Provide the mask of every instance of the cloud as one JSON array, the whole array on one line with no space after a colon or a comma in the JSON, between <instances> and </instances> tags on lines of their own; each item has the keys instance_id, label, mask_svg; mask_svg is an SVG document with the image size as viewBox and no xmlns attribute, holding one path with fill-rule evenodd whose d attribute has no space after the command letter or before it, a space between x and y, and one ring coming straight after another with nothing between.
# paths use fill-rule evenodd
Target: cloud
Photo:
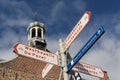
<instances>
[{"instance_id":1,"label":"cloud","mask_svg":"<svg viewBox=\"0 0 120 80\"><path fill-rule=\"evenodd\" d=\"M49 25L53 25L56 21L57 22L60 17L61 15L62 17L62 13L64 9L65 5L66 4L62 1L60 1L55 4L57 5L53 5L55 6L51 9L50 18L48 22Z\"/></svg>"},{"instance_id":2,"label":"cloud","mask_svg":"<svg viewBox=\"0 0 120 80\"><path fill-rule=\"evenodd\" d=\"M21 35L22 33L20 31L20 33L13 31L15 30L9 29L5 29L1 35L0 41L1 40L0 44L0 48L3 49L12 47L15 43L20 42L25 42L27 38L27 35Z\"/></svg>"},{"instance_id":3,"label":"cloud","mask_svg":"<svg viewBox=\"0 0 120 80\"><path fill-rule=\"evenodd\" d=\"M50 37L46 39L47 41L47 48L53 53L55 53L59 48L58 44L59 46L58 40L52 37ZM54 47L54 48L53 49L53 47Z\"/></svg>"},{"instance_id":4,"label":"cloud","mask_svg":"<svg viewBox=\"0 0 120 80\"><path fill-rule=\"evenodd\" d=\"M83 0L79 1L81 0L76 0L78 1L74 1L73 5L74 3L74 6L78 12L81 11L85 11L87 7L87 5L85 1Z\"/></svg>"},{"instance_id":5,"label":"cloud","mask_svg":"<svg viewBox=\"0 0 120 80\"><path fill-rule=\"evenodd\" d=\"M1 17L0 22L1 24L2 22L2 26L12 27L25 26L29 24L27 23L29 23L31 19L30 18L32 11L32 9L23 1L16 1L12 0L14 1L8 0L2 0L0 3L1 10L0 15L0 19Z\"/></svg>"},{"instance_id":6,"label":"cloud","mask_svg":"<svg viewBox=\"0 0 120 80\"><path fill-rule=\"evenodd\" d=\"M120 53L119 55L120 49L120 44L118 35L119 33L118 34L119 27L119 23L118 19L120 18L118 15L119 11L118 13L110 14L105 15L105 13L98 16L95 16L97 17L93 20L95 20L93 24L94 26L100 24L104 24L105 26L105 31L106 31L102 38L101 37L99 41L98 39L98 41L88 52L83 58L82 61L83 61L90 64L100 67L104 70L106 70L108 72L108 76L109 76L111 80L119 80L119 75L118 75L120 72ZM117 31L117 36L116 34Z\"/></svg>"},{"instance_id":7,"label":"cloud","mask_svg":"<svg viewBox=\"0 0 120 80\"><path fill-rule=\"evenodd\" d=\"M116 40L114 39L116 38L112 38L108 37L110 38L101 38L101 42L100 43L102 44L98 45L95 44L95 47L98 46L100 47L95 48L91 49L84 58L83 61L84 61L91 64L101 67L103 70L107 71L110 78L110 79L114 79L119 75L115 75L120 73L119 71L120 71L119 65L120 67L119 62L120 64L119 53L120 49L115 47L117 46L115 45L120 43ZM119 47L120 47L120 44L119 46L116 47Z\"/></svg>"},{"instance_id":8,"label":"cloud","mask_svg":"<svg viewBox=\"0 0 120 80\"><path fill-rule=\"evenodd\" d=\"M7 0L1 0L0 3L0 9L1 7L0 14L0 25L1 23L0 32L1 32L0 37L0 58L7 60L9 60L15 57L15 54L11 51L13 51L13 48L12 48L14 44L18 42L22 42L23 43L27 41L27 35L24 34L28 32L26 32L22 29L25 29L26 26L26 29L29 24L31 20L30 17L32 13L32 9L31 9L28 4L23 1Z\"/></svg>"},{"instance_id":9,"label":"cloud","mask_svg":"<svg viewBox=\"0 0 120 80\"><path fill-rule=\"evenodd\" d=\"M21 36L20 34L22 33L19 34L15 32L15 31L10 29L6 29L6 31L5 29L1 35L2 35L0 38L0 59L2 59L6 61L12 60L14 58L18 56L14 53L13 52L13 47L16 43L20 42L18 43L25 43L27 41L27 37L24 35Z\"/></svg>"},{"instance_id":10,"label":"cloud","mask_svg":"<svg viewBox=\"0 0 120 80\"><path fill-rule=\"evenodd\" d=\"M47 16L46 22L46 26L47 25L49 30L48 33L50 30L51 35L53 32L52 31L54 27L54 31L57 35L59 33L57 32L63 31L65 34L65 30L63 30L63 27L70 29L72 26L71 27L72 22L74 22L76 21L72 19L77 18L76 15L79 15L84 14L80 12L84 11L84 8L85 10L87 6L84 1L82 1L76 0L78 1L74 1L70 0L72 1L66 1L62 0L60 1L56 1L58 2L54 3L54 7L53 5L49 13L50 14L48 18ZM81 16L77 16L79 17ZM52 25L52 29L51 27Z\"/></svg>"},{"instance_id":11,"label":"cloud","mask_svg":"<svg viewBox=\"0 0 120 80\"><path fill-rule=\"evenodd\" d=\"M4 61L8 61L13 59L17 57L17 56L14 52L13 54L13 49L11 48L9 49L4 49L0 50L0 59L3 59Z\"/></svg>"},{"instance_id":12,"label":"cloud","mask_svg":"<svg viewBox=\"0 0 120 80\"><path fill-rule=\"evenodd\" d=\"M119 36L120 32L120 23L119 22L115 25L115 30L117 35L118 34Z\"/></svg>"}]
</instances>

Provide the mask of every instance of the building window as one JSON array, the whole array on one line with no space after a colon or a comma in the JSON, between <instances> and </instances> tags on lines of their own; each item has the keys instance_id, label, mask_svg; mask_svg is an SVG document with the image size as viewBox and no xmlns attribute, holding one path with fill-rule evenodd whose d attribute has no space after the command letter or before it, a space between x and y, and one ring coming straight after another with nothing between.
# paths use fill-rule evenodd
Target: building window
<instances>
[{"instance_id":1,"label":"building window","mask_svg":"<svg viewBox=\"0 0 120 80\"><path fill-rule=\"evenodd\" d=\"M41 30L42 29L38 28L38 37L42 38L41 37Z\"/></svg>"},{"instance_id":2,"label":"building window","mask_svg":"<svg viewBox=\"0 0 120 80\"><path fill-rule=\"evenodd\" d=\"M35 35L36 31L35 33L35 28L33 28L32 31L32 38L35 37L36 33Z\"/></svg>"}]
</instances>

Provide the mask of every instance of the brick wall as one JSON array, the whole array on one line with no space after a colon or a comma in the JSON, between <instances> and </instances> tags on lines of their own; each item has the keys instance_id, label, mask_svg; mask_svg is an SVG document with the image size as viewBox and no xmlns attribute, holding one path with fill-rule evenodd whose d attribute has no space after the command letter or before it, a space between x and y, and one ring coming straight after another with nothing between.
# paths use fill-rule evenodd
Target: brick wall
<instances>
[{"instance_id":1,"label":"brick wall","mask_svg":"<svg viewBox=\"0 0 120 80\"><path fill-rule=\"evenodd\" d=\"M43 80L41 79L40 78L40 77L27 73L13 70L8 68L0 67L0 80Z\"/></svg>"},{"instance_id":2,"label":"brick wall","mask_svg":"<svg viewBox=\"0 0 120 80\"><path fill-rule=\"evenodd\" d=\"M60 70L59 66L55 65L48 73L44 79L41 79L42 75L42 71L46 64L45 62L40 61L29 58L23 57L24 56L20 56L10 61L4 63L0 63L0 80L58 80L58 79L60 75L60 72L61 68Z\"/></svg>"}]
</instances>

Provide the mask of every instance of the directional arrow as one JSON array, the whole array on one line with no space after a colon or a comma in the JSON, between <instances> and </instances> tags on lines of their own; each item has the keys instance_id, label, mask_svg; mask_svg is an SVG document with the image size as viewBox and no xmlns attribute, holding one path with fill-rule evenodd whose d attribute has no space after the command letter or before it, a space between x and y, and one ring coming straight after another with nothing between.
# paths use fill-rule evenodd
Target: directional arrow
<instances>
[{"instance_id":1,"label":"directional arrow","mask_svg":"<svg viewBox=\"0 0 120 80\"><path fill-rule=\"evenodd\" d=\"M89 22L90 18L91 12L87 11L87 13L86 11L82 17L75 26L72 30L64 41L66 48L67 50L69 48L72 43L77 37L79 34L87 24Z\"/></svg>"},{"instance_id":2,"label":"directional arrow","mask_svg":"<svg viewBox=\"0 0 120 80\"><path fill-rule=\"evenodd\" d=\"M65 48L68 49L72 43L79 34L87 24L89 22L91 13L92 12L88 11L86 12L85 12L81 19L80 19L73 29L70 33L66 38L64 41L65 45ZM51 64L47 64L44 70L43 71L44 74L47 70L48 73L48 69L51 70L49 69L53 67L50 67L54 65ZM54 54L58 55L60 53L58 51Z\"/></svg>"},{"instance_id":3,"label":"directional arrow","mask_svg":"<svg viewBox=\"0 0 120 80\"><path fill-rule=\"evenodd\" d=\"M105 72L100 68L86 63L80 62L78 62L72 69L73 71L77 71L85 74L91 75L95 77L104 78Z\"/></svg>"},{"instance_id":4,"label":"directional arrow","mask_svg":"<svg viewBox=\"0 0 120 80\"><path fill-rule=\"evenodd\" d=\"M38 60L39 60L49 63L56 65L58 65L58 59L57 55L56 55L52 53L48 52L38 49L25 45L18 43L14 45L14 49L17 55L20 55L31 58Z\"/></svg>"},{"instance_id":5,"label":"directional arrow","mask_svg":"<svg viewBox=\"0 0 120 80\"><path fill-rule=\"evenodd\" d=\"M104 32L104 31L103 27L100 27L97 31L89 40L77 54L71 61L71 62L67 64L64 68L65 71L68 72L73 68L71 67L75 67L74 66L85 54L92 46L102 35Z\"/></svg>"},{"instance_id":6,"label":"directional arrow","mask_svg":"<svg viewBox=\"0 0 120 80\"><path fill-rule=\"evenodd\" d=\"M92 12L88 11L86 12L85 12L81 19L80 19L73 29L70 33L66 38L64 41L65 45L65 48L68 49L72 43L79 34L87 24L89 22L91 13ZM51 64L47 64L43 71L44 74L47 70L48 72L48 69L51 70L49 69L53 67L50 67L54 65ZM54 54L58 55L60 53L58 51Z\"/></svg>"}]
</instances>

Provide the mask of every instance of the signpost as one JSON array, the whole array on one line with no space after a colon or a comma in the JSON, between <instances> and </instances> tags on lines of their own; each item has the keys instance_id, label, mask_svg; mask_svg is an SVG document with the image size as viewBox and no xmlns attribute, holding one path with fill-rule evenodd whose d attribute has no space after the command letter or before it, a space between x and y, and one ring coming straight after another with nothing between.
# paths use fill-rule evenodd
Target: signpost
<instances>
[{"instance_id":1,"label":"signpost","mask_svg":"<svg viewBox=\"0 0 120 80\"><path fill-rule=\"evenodd\" d=\"M89 22L90 18L91 12L87 11L88 12L85 12L81 19L80 19L73 29L64 41L65 45L65 48L68 49L72 43L79 34L87 24ZM44 70L44 72L46 68L46 70L50 69L49 67L53 68L50 66L54 66L51 64L47 64ZM58 51L54 54L58 55L60 53ZM49 69L47 69L47 68L48 68Z\"/></svg>"},{"instance_id":2,"label":"signpost","mask_svg":"<svg viewBox=\"0 0 120 80\"><path fill-rule=\"evenodd\" d=\"M81 62L78 62L72 69L73 71L77 71L82 73L90 75L101 78L104 78L105 73L104 72L102 69L92 65Z\"/></svg>"},{"instance_id":3,"label":"signpost","mask_svg":"<svg viewBox=\"0 0 120 80\"><path fill-rule=\"evenodd\" d=\"M14 49L16 53L16 54L24 56L38 60L44 61L48 63L55 64L53 65L58 65L58 59L57 55L56 55L52 53L48 52L38 49L31 47L29 47L29 46L18 43L19 44L15 44L14 47Z\"/></svg>"},{"instance_id":4,"label":"signpost","mask_svg":"<svg viewBox=\"0 0 120 80\"><path fill-rule=\"evenodd\" d=\"M67 64L64 68L65 71L68 72L74 67L74 66L85 54L92 46L101 36L104 32L104 31L103 27L100 27L97 31L89 40L77 54L71 61L71 62Z\"/></svg>"},{"instance_id":5,"label":"signpost","mask_svg":"<svg viewBox=\"0 0 120 80\"><path fill-rule=\"evenodd\" d=\"M38 60L44 61L44 62L48 63L44 68L42 71L42 78L44 78L54 65L59 65L63 70L63 72L64 80L69 80L67 71L68 72L72 69L74 71L80 72L83 73L94 76L102 78L104 78L104 74L105 75L103 70L97 67L84 63L80 62L81 63L77 63L85 54L92 46L102 35L104 32L104 31L103 27L100 27L97 31L89 40L77 54L71 61L71 62L67 64L67 60L65 52L66 52L72 43L83 29L87 24L89 22L91 13L89 11L85 12L81 19L78 22L70 33L63 42L62 39L60 43L59 42L60 48L61 49L54 54L35 48L25 45L19 43L14 45L14 51L19 55L24 56ZM61 58L61 64L59 64L58 60L58 56L62 57Z\"/></svg>"}]
</instances>

